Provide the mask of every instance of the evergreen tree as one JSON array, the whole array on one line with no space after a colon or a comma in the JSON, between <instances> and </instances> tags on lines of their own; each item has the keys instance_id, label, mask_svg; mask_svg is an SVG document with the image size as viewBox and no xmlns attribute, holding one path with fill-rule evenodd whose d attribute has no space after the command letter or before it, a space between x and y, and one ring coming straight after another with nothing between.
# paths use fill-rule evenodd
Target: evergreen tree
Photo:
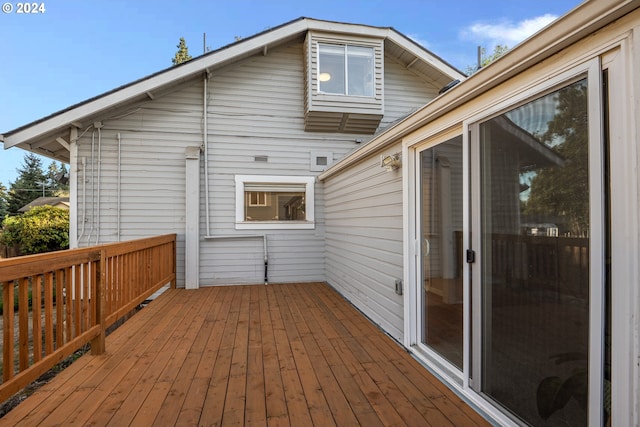
<instances>
[{"instance_id":1,"label":"evergreen tree","mask_svg":"<svg viewBox=\"0 0 640 427\"><path fill-rule=\"evenodd\" d=\"M548 129L540 139L567 161L563 167L550 167L539 170L531 182L530 197L523 209L525 213L533 216L550 217L554 215L561 215L566 223L561 225L573 236L582 237L587 236L589 231L588 144L587 86L585 82L578 82L560 90L557 95L557 113L548 124Z\"/></svg>"},{"instance_id":2,"label":"evergreen tree","mask_svg":"<svg viewBox=\"0 0 640 427\"><path fill-rule=\"evenodd\" d=\"M181 37L177 46L178 50L172 60L173 65L177 65L186 62L192 59L192 56L189 54L185 39Z\"/></svg>"},{"instance_id":3,"label":"evergreen tree","mask_svg":"<svg viewBox=\"0 0 640 427\"><path fill-rule=\"evenodd\" d=\"M7 188L1 182L0 185L0 222L3 220L8 213L7 206Z\"/></svg>"},{"instance_id":4,"label":"evergreen tree","mask_svg":"<svg viewBox=\"0 0 640 427\"><path fill-rule=\"evenodd\" d=\"M42 161L38 156L32 153L27 153L24 158L22 168L18 168L19 175L15 182L9 184L9 190L6 198L8 214L13 215L17 214L19 209L42 195L44 185L44 191L47 195L47 189L48 179L42 168Z\"/></svg>"},{"instance_id":5,"label":"evergreen tree","mask_svg":"<svg viewBox=\"0 0 640 427\"><path fill-rule=\"evenodd\" d=\"M63 163L58 164L57 162L53 161L49 166L47 172L47 187L46 196L55 196L62 197L68 195L68 173L66 167Z\"/></svg>"}]
</instances>

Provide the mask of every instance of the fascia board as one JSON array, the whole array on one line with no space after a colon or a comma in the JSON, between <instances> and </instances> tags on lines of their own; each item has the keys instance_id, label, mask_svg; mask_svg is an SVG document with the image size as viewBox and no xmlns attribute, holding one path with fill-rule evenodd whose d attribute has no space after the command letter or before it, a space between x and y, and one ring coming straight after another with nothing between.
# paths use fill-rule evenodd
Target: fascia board
<instances>
[{"instance_id":1,"label":"fascia board","mask_svg":"<svg viewBox=\"0 0 640 427\"><path fill-rule=\"evenodd\" d=\"M4 136L4 148L8 149L21 143L26 143L40 136L66 126L75 121L79 121L116 105L130 100L161 87L183 79L187 79L209 68L256 50L260 50L264 46L308 29L308 20L300 20L258 37L248 40L244 43L231 46L209 56L193 60L175 69L170 69L164 72L94 100L35 124L12 134Z\"/></svg>"},{"instance_id":2,"label":"fascia board","mask_svg":"<svg viewBox=\"0 0 640 427\"><path fill-rule=\"evenodd\" d=\"M638 0L597 0L583 3L556 21L515 47L499 60L462 82L406 118L378 135L360 149L355 151L330 167L317 178L322 181L358 162L374 152L394 143L415 130L468 102L583 38L588 36L628 13L640 7Z\"/></svg>"},{"instance_id":3,"label":"fascia board","mask_svg":"<svg viewBox=\"0 0 640 427\"><path fill-rule=\"evenodd\" d=\"M439 58L431 54L412 42L410 42L400 34L395 31L391 30L388 34L387 38L404 49L441 72L451 77L452 80L458 79L462 80L466 78L466 76Z\"/></svg>"},{"instance_id":4,"label":"fascia board","mask_svg":"<svg viewBox=\"0 0 640 427\"><path fill-rule=\"evenodd\" d=\"M248 40L244 43L233 45L207 56L193 60L175 69L171 69L83 104L13 133L4 136L4 148L6 149L32 141L37 138L63 128L71 123L93 116L116 105L130 101L146 93L150 93L159 88L192 77L205 70L263 48L264 46L309 30L328 31L373 37L388 38L417 56L435 66L444 72L456 77L459 73L436 58L410 44L394 30L387 28L372 27L355 24L338 23L305 18L262 35Z\"/></svg>"}]
</instances>

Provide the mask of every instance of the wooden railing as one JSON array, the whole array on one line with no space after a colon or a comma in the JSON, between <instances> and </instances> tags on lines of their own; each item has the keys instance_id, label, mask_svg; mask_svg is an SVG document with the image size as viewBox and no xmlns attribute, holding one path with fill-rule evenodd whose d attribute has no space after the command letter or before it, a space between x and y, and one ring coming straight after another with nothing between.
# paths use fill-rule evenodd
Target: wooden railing
<instances>
[{"instance_id":1,"label":"wooden railing","mask_svg":"<svg viewBox=\"0 0 640 427\"><path fill-rule=\"evenodd\" d=\"M504 234L493 234L492 239L492 248L491 252L492 266L492 277L495 282L555 292L556 294L584 298L588 296L588 285L589 238L508 235Z\"/></svg>"},{"instance_id":2,"label":"wooden railing","mask_svg":"<svg viewBox=\"0 0 640 427\"><path fill-rule=\"evenodd\" d=\"M167 283L175 288L175 256L176 234L157 237L8 259L0 261L0 285L2 289L3 313L2 383L0 387L0 403L5 400L89 342L93 353L99 354L105 351L105 330Z\"/></svg>"}]
</instances>

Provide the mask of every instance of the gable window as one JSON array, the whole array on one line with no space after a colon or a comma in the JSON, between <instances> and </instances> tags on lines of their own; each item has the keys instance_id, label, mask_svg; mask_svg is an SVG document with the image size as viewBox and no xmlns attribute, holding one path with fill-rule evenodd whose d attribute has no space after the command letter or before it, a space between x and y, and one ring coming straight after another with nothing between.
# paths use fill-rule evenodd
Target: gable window
<instances>
[{"instance_id":1,"label":"gable window","mask_svg":"<svg viewBox=\"0 0 640 427\"><path fill-rule=\"evenodd\" d=\"M319 43L319 72L318 76L319 92L331 94L354 96L374 96L373 78L374 74L374 49L370 47Z\"/></svg>"},{"instance_id":2,"label":"gable window","mask_svg":"<svg viewBox=\"0 0 640 427\"><path fill-rule=\"evenodd\" d=\"M236 229L305 229L314 228L314 177L269 176L239 175L236 178Z\"/></svg>"}]
</instances>

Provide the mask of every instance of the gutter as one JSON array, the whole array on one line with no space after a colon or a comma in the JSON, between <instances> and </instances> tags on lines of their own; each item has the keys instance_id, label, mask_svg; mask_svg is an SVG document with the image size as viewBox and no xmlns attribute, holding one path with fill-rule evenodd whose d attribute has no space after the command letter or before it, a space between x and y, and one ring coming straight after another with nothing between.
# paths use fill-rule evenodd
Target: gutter
<instances>
[{"instance_id":1,"label":"gutter","mask_svg":"<svg viewBox=\"0 0 640 427\"><path fill-rule=\"evenodd\" d=\"M431 122L508 80L514 76L561 51L568 46L590 35L623 16L640 7L638 0L593 0L585 2L513 48L501 58L436 98L414 113L378 135L358 150L353 152L318 176L319 181L323 181L344 170L367 157L374 152L385 148L397 142L405 136Z\"/></svg>"},{"instance_id":2,"label":"gutter","mask_svg":"<svg viewBox=\"0 0 640 427\"><path fill-rule=\"evenodd\" d=\"M377 27L365 25L335 22L302 17L225 46L181 64L170 67L98 95L5 133L3 141L5 149L22 144L28 144L60 129L76 121L81 121L100 114L114 106L129 102L137 102L139 98L148 96L155 91L178 82L197 77L202 71L208 69L212 71L218 68L263 51L267 47L283 43L311 30L389 39L433 67L455 76L461 74L453 66L391 27Z\"/></svg>"}]
</instances>

